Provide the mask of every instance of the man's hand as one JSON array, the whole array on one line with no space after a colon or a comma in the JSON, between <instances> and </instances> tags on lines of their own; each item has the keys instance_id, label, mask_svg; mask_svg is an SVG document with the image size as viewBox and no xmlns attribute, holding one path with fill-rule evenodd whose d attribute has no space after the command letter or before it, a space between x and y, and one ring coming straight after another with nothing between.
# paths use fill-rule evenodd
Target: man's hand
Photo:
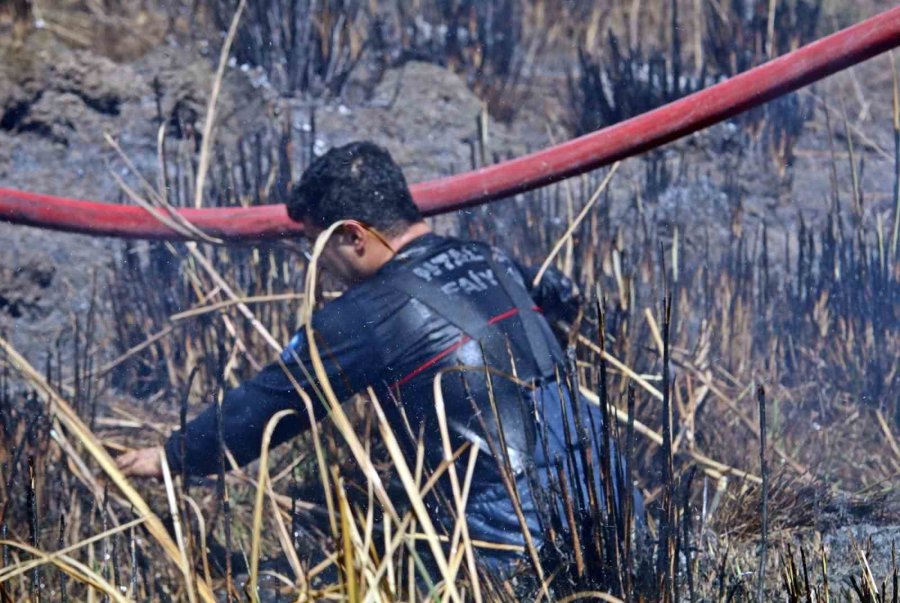
<instances>
[{"instance_id":1,"label":"man's hand","mask_svg":"<svg viewBox=\"0 0 900 603\"><path fill-rule=\"evenodd\" d=\"M157 478L162 478L161 454L165 454L162 447L153 447L151 448L138 449L129 451L116 458L117 465L124 475L132 477Z\"/></svg>"}]
</instances>

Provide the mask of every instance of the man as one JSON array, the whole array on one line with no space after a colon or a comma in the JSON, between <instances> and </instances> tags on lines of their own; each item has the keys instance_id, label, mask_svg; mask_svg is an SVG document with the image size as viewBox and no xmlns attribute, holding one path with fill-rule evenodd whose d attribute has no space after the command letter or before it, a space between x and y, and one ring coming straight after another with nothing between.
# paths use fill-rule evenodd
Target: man
<instances>
[{"instance_id":1,"label":"man","mask_svg":"<svg viewBox=\"0 0 900 603\"><path fill-rule=\"evenodd\" d=\"M442 442L437 428L433 387L437 372L462 366L479 369L445 373L441 386L454 450L467 441L482 448L466 512L471 539L520 547L525 540L503 479L503 471L489 450L499 450L502 436L529 530L538 546L541 542L537 503L533 495L534 471L525 471L531 461L540 469L554 468L556 457L566 449L565 416L575 439L573 413L566 387L557 383L565 358L547 320L572 320L580 309L577 288L559 273L549 270L535 288L530 285L537 271L518 266L495 248L434 235L415 206L402 173L385 150L367 141L335 148L310 164L287 204L290 217L304 223L306 236L313 240L331 223L350 220L336 230L322 254L323 267L350 285L344 294L315 312L311 322L331 386L342 401L372 386L399 440L409 443L411 434L425 433L426 461L434 468L442 461ZM291 379L276 361L225 396L222 404L223 440L239 464L258 458L265 424L278 410L295 409L299 412L281 421L271 443L277 445L309 428L308 416L292 383L297 383L314 399L318 419L328 411L317 399L306 333L302 328L284 351L281 358L292 374ZM184 470L195 476L217 471L216 408L209 407L166 442L165 450L172 472L182 469L181 443L185 443ZM119 458L119 467L130 476L160 476L159 448L131 451ZM599 430L599 415L582 407L581 414ZM510 556L488 552L481 554L492 562L508 561ZM452 521L437 511L437 524L452 530ZM537 478L543 488L548 479Z\"/></svg>"}]
</instances>

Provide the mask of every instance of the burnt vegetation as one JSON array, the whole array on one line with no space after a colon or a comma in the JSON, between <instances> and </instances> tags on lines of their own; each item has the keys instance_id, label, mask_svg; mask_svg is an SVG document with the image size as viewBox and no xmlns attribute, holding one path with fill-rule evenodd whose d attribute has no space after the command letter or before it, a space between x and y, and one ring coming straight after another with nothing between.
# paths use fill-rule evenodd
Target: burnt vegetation
<instances>
[{"instance_id":1,"label":"burnt vegetation","mask_svg":"<svg viewBox=\"0 0 900 603\"><path fill-rule=\"evenodd\" d=\"M688 179L681 157L662 151L635 162L630 181L608 190L563 246L555 263L577 281L589 302L580 324L556 325L571 349L565 378L602 408L609 434L581 424L538 501L548 546L527 553L515 577L503 581L459 551L452 572L423 572L412 541L423 529L412 514L393 524L363 473L368 462L389 482L403 461L391 455L391 442L421 434L384 434L376 402L361 399L349 413L349 427L323 422L321 431L273 451L267 462L234 472L220 443L218 475L198 480L172 475L166 486L144 485L140 490L166 530L153 529L117 479L100 479L92 441L114 454L140 442L149 446L273 357L260 324L278 341L289 341L302 313L307 262L287 244L229 246L156 243L126 245L96 295L109 299L107 315L94 304L48 347L43 371L13 382L19 363L8 348L0 354L0 591L1 600L83 600L93 588L108 600L208 600L207 587L231 602L263 594L271 599L420 600L430 595L498 600L575 600L599 591L623 601L898 600L898 571L893 551L854 542L858 563L835 572L819 531L855 519L896 522L894 486L900 465L896 434L900 425L900 266L897 213L872 215L864 206L850 134L845 136L853 186L840 185L832 132L850 131L829 115L831 190L823 217L745 218L746 186L731 167L752 153L784 179L803 124L817 116L803 95L790 95L734 121L737 139L710 180L733 219L724 237L666 203ZM538 55L560 35L579 40L570 77L572 131L581 132L620 121L757 64L820 35L820 3L811 0L707 3L694 15L676 0L656 2L656 16L624 15L623 23L603 34L604 17L590 3L399 1L386 8L360 2L277 0L249 4L235 39L235 59L260 67L282 94L338 97L354 67L368 61L382 67L414 58L439 62L463 74L498 118L511 118ZM278 202L313 155L316 127L313 113L306 128L291 131L288 117L212 150L205 198L230 207ZM565 232L604 174L593 174L459 215L458 234L496 244L537 265ZM200 134L162 116L174 134L165 143L154 191L173 207L193 204ZM389 495L414 504L430 477L450 469L407 467L417 482ZM647 524L637 530L635 500L625 495L620 506L600 504L637 482L647 500ZM198 2L220 30L226 28L237 4L223 0ZM327 504L311 504L302 486L312 474L324 479ZM97 320L111 324L112 342L92 340ZM625 469L611 464L610 440L625 453ZM353 436L369 456L361 458L344 443ZM258 564L261 549L288 560ZM60 400L65 400L90 431L73 422ZM115 357L101 364L100 346L115 348ZM590 467L590 448L598 447L602 467ZM603 475L601 493L587 473L595 469ZM462 473L470 452L462 450L455 466ZM872 558L881 557L884 576L872 571ZM460 501L440 500L458 517ZM644 38L668 41L654 48Z\"/></svg>"}]
</instances>

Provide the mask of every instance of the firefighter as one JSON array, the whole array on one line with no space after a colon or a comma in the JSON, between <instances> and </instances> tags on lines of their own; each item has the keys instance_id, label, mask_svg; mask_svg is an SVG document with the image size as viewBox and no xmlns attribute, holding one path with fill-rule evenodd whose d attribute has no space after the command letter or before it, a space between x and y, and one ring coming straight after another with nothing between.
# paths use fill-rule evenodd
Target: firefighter
<instances>
[{"instance_id":1,"label":"firefighter","mask_svg":"<svg viewBox=\"0 0 900 603\"><path fill-rule=\"evenodd\" d=\"M404 176L387 151L369 142L359 142L333 149L313 161L291 193L287 206L290 217L304 224L305 237L312 240L335 222L344 221L328 240L321 257L323 267L348 285L345 292L313 313L312 328L331 387L342 402L372 387L399 441L411 442L424 433L425 461L434 468L443 460L433 389L436 374L443 371L442 392L453 450L465 443L481 448L466 510L469 535L479 546L479 556L494 567L506 567L520 555L526 541L507 486L514 483L519 492L522 512L535 544L540 547L543 536L539 523L540 497L552 500L547 474L575 436L575 416L595 431L600 429L600 413L564 385L564 354L549 324L556 320L572 321L580 309L579 291L568 278L550 268L534 287L535 269L522 266L494 247L435 234L423 219L412 198ZM320 400L305 328L299 330L274 363L224 395L221 409L223 442L240 465L258 458L267 421L283 409L297 410L278 424L271 445L286 441L310 428L309 415L294 386L299 384L313 401L317 420L327 415L327 405ZM212 405L167 439L164 450L171 471L200 476L214 473L218 468L216 407ZM129 476L160 477L160 449L150 448L123 453L117 464ZM454 524L441 510L435 510L437 524L451 531ZM502 440L507 447L502 459L494 458Z\"/></svg>"}]
</instances>

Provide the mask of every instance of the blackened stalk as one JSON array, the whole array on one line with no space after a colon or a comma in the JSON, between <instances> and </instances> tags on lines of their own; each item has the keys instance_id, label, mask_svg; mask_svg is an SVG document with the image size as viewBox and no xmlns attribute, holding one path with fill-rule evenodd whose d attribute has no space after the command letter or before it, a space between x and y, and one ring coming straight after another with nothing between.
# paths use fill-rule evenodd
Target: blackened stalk
<instances>
[{"instance_id":1,"label":"blackened stalk","mask_svg":"<svg viewBox=\"0 0 900 603\"><path fill-rule=\"evenodd\" d=\"M118 534L114 534L109 538L110 544L110 560L112 567L112 585L117 589L121 583L121 575L119 559ZM104 517L104 523L108 522L111 511L109 508L108 498L105 502ZM109 529L105 525L104 530Z\"/></svg>"},{"instance_id":2,"label":"blackened stalk","mask_svg":"<svg viewBox=\"0 0 900 603\"><path fill-rule=\"evenodd\" d=\"M895 540L892 544L891 552L892 568L892 603L898 603L898 588L900 580L900 576L898 576L898 572L896 550L896 543Z\"/></svg>"},{"instance_id":3,"label":"blackened stalk","mask_svg":"<svg viewBox=\"0 0 900 603\"><path fill-rule=\"evenodd\" d=\"M39 536L37 506L35 487L35 476L34 457L29 455L28 462L28 466L29 478L27 484L27 507L29 518L29 527L30 543L32 547L39 548ZM42 600L41 573L40 566L36 566L32 572L32 579L30 587L32 600L38 603Z\"/></svg>"},{"instance_id":4,"label":"blackened stalk","mask_svg":"<svg viewBox=\"0 0 900 603\"><path fill-rule=\"evenodd\" d=\"M659 548L657 560L657 576L662 579L661 589L664 601L674 601L674 557L673 553L675 532L674 527L674 500L675 496L674 473L672 453L672 417L670 393L670 345L671 294L667 291L664 300L663 341L663 364L662 368L663 378L662 389L663 397L662 414L663 448L663 509L659 532Z\"/></svg>"},{"instance_id":5,"label":"blackened stalk","mask_svg":"<svg viewBox=\"0 0 900 603\"><path fill-rule=\"evenodd\" d=\"M559 374L558 373L556 382L559 395L559 401L563 427L563 431L569 477L573 482L573 500L576 502L579 514L583 514L586 509L585 497L577 477L575 454L575 446L569 423L568 412L565 401L567 397Z\"/></svg>"},{"instance_id":6,"label":"blackened stalk","mask_svg":"<svg viewBox=\"0 0 900 603\"><path fill-rule=\"evenodd\" d=\"M101 541L103 576L107 581L111 581L112 571L111 564L113 555L111 549L109 536ZM108 502L109 498L108 491L108 486L104 486L103 498L100 507L101 531L105 532L109 529L108 512ZM102 603L109 603L110 599L108 594L104 594L101 600Z\"/></svg>"},{"instance_id":7,"label":"blackened stalk","mask_svg":"<svg viewBox=\"0 0 900 603\"><path fill-rule=\"evenodd\" d=\"M691 529L691 519L690 496L691 485L696 471L696 466L693 466L688 472L683 481L682 488L682 548L685 560L685 572L689 595L689 599L691 603L695 603L696 596L693 578L690 537Z\"/></svg>"},{"instance_id":8,"label":"blackened stalk","mask_svg":"<svg viewBox=\"0 0 900 603\"><path fill-rule=\"evenodd\" d=\"M542 589L546 590L545 576L536 547L534 545L531 533L523 512L519 494L516 484L503 424L498 411L494 394L492 376L486 365L485 374L488 398L497 428L497 434L499 442L495 444L490 434L479 415L479 419L489 447L496 462L519 523L530 561L536 574L542 585ZM486 357L483 348L482 355Z\"/></svg>"},{"instance_id":9,"label":"blackened stalk","mask_svg":"<svg viewBox=\"0 0 900 603\"><path fill-rule=\"evenodd\" d=\"M2 559L2 567L8 567L10 564L10 553L8 544L3 544L0 548L0 559ZM4 521L0 523L0 540L7 541L8 539L8 524Z\"/></svg>"},{"instance_id":10,"label":"blackened stalk","mask_svg":"<svg viewBox=\"0 0 900 603\"><path fill-rule=\"evenodd\" d=\"M766 405L764 388L760 385L757 389L757 395L759 410L760 456L761 476L762 480L761 489L761 503L760 507L762 536L761 549L759 560L757 591L757 603L764 603L765 568L767 559L768 515L768 470L766 460Z\"/></svg>"},{"instance_id":11,"label":"blackened stalk","mask_svg":"<svg viewBox=\"0 0 900 603\"><path fill-rule=\"evenodd\" d=\"M93 371L93 358L91 351L93 346L96 322L97 296L97 272L95 268L92 275L92 285L91 296L86 321L83 354L82 371L84 378L83 386L84 390L81 400L83 406L86 401L89 404L94 405L93 401L95 379L91 378Z\"/></svg>"},{"instance_id":12,"label":"blackened stalk","mask_svg":"<svg viewBox=\"0 0 900 603\"><path fill-rule=\"evenodd\" d=\"M603 581L611 581L617 569L618 565L613 565L614 553L610 546L612 540L606 532L605 519L600 508L599 494L596 489L595 476L597 470L594 466L592 453L587 443L587 454L583 453L583 478L587 483L591 516L590 524L595 555L603 569ZM586 429L581 429L580 440L587 442L589 437ZM604 474L601 479L608 479Z\"/></svg>"},{"instance_id":13,"label":"blackened stalk","mask_svg":"<svg viewBox=\"0 0 900 603\"><path fill-rule=\"evenodd\" d=\"M130 581L130 587L129 592L132 599L137 600L138 598L138 585L140 574L140 569L138 563L136 539L134 527L129 529L129 543L131 572Z\"/></svg>"},{"instance_id":14,"label":"blackened stalk","mask_svg":"<svg viewBox=\"0 0 900 603\"><path fill-rule=\"evenodd\" d=\"M222 411L222 386L216 400L216 418L218 461L218 471L216 492L219 500L223 515L225 540L226 592L226 602L231 603L233 599L232 595L234 588L232 582L232 546L231 513L227 487L225 481L226 464L224 434Z\"/></svg>"},{"instance_id":15,"label":"blackened stalk","mask_svg":"<svg viewBox=\"0 0 900 603\"><path fill-rule=\"evenodd\" d=\"M633 475L634 441L635 390L633 382L629 382L627 393L627 409L628 415L626 431L625 470L624 490L622 494L623 502L623 523L625 527L623 545L625 560L625 590L624 594L628 603L633 600L632 587L632 581L634 573L632 548L632 533L631 529L634 510L634 482Z\"/></svg>"},{"instance_id":16,"label":"blackened stalk","mask_svg":"<svg viewBox=\"0 0 900 603\"><path fill-rule=\"evenodd\" d=\"M8 366L4 366L3 370L0 374L0 435L3 439L0 445L0 450L7 450L8 444L12 442L11 429L12 416L11 409L11 401L9 383L10 379ZM5 338L5 333L0 335Z\"/></svg>"},{"instance_id":17,"label":"blackened stalk","mask_svg":"<svg viewBox=\"0 0 900 603\"><path fill-rule=\"evenodd\" d=\"M60 599L61 603L67 603L68 601L67 585L68 581L68 577L65 572L59 571L60 585ZM62 550L65 546L64 536L65 534L65 514L61 512L60 516L57 546L58 550Z\"/></svg>"},{"instance_id":18,"label":"blackened stalk","mask_svg":"<svg viewBox=\"0 0 900 603\"><path fill-rule=\"evenodd\" d=\"M609 560L614 565L620 591L624 588L620 551L620 532L619 503L614 487L612 464L612 450L613 440L610 429L612 420L609 410L609 397L607 377L607 364L605 352L605 335L606 331L604 307L604 301L598 288L597 293L598 341L601 351L599 362L599 393L601 417L601 445L599 451L604 491L606 499L607 525L611 527L607 535L608 549L612 554ZM621 491L619 496L625 496Z\"/></svg>"},{"instance_id":19,"label":"blackened stalk","mask_svg":"<svg viewBox=\"0 0 900 603\"><path fill-rule=\"evenodd\" d=\"M181 399L180 408L180 432L182 436L179 440L180 471L182 491L186 497L189 492L186 465L186 430L188 402L193 383L199 369L199 365L195 365L189 376Z\"/></svg>"},{"instance_id":20,"label":"blackened stalk","mask_svg":"<svg viewBox=\"0 0 900 603\"><path fill-rule=\"evenodd\" d=\"M582 475L572 475L573 484L577 484L585 489L587 494L587 510L590 514L591 520L590 524L591 536L598 562L602 564L605 577L612 576L608 565L612 555L604 553L604 543L607 539L603 535L604 518L600 509L600 496L596 488L595 471L590 441L581 413L578 375L574 346L569 346L566 351L567 363L567 369L566 373L569 398L575 425L575 439L577 447L577 454L580 455Z\"/></svg>"},{"instance_id":21,"label":"blackened stalk","mask_svg":"<svg viewBox=\"0 0 900 603\"><path fill-rule=\"evenodd\" d=\"M72 403L77 413L82 407L82 391L79 346L79 341L81 337L80 321L76 315L74 319L73 352L73 367L74 389L74 397Z\"/></svg>"},{"instance_id":22,"label":"blackened stalk","mask_svg":"<svg viewBox=\"0 0 900 603\"><path fill-rule=\"evenodd\" d=\"M575 519L574 507L567 483L566 474L561 457L557 453L555 461L560 487L560 492L565 508L576 564L576 568L579 578L584 576L584 565L583 554L579 534L578 526Z\"/></svg>"},{"instance_id":23,"label":"blackened stalk","mask_svg":"<svg viewBox=\"0 0 900 603\"><path fill-rule=\"evenodd\" d=\"M535 421L541 431L541 442L544 458L547 464L545 468L548 484L548 489L547 493L548 500L552 500L552 493L557 491L553 472L550 465L551 461L551 457L548 444L549 438L548 434L547 421ZM556 532L562 533L562 518L559 516L557 504L549 504L550 522ZM538 390L540 397L540 409L537 408L538 400L533 398L534 407L533 411L535 417L544 417L546 409L545 404L545 388L539 388Z\"/></svg>"},{"instance_id":24,"label":"blackened stalk","mask_svg":"<svg viewBox=\"0 0 900 603\"><path fill-rule=\"evenodd\" d=\"M804 587L807 603L813 603L812 594L809 577L808 565L805 552L805 547L800 546L800 551L804 583Z\"/></svg>"}]
</instances>

